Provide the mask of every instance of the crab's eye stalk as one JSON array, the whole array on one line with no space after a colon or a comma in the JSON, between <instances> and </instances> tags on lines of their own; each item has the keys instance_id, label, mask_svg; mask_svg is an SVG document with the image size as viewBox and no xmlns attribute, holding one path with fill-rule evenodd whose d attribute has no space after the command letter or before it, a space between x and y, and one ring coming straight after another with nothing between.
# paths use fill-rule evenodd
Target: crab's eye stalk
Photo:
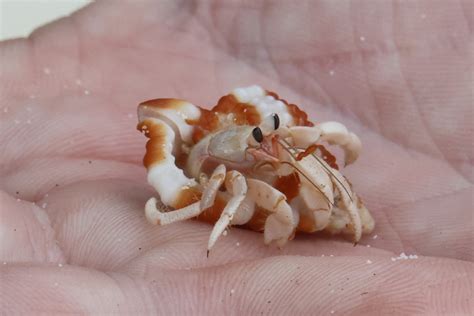
<instances>
[{"instance_id":1,"label":"crab's eye stalk","mask_svg":"<svg viewBox=\"0 0 474 316\"><path fill-rule=\"evenodd\" d=\"M274 113L273 115L272 113L272 117L274 121L274 130L277 130L279 128L280 124L280 120L278 114Z\"/></svg>"},{"instance_id":2,"label":"crab's eye stalk","mask_svg":"<svg viewBox=\"0 0 474 316\"><path fill-rule=\"evenodd\" d=\"M252 135L256 142L261 143L263 140L263 134L261 129L259 128L261 127L255 127L252 131Z\"/></svg>"}]
</instances>

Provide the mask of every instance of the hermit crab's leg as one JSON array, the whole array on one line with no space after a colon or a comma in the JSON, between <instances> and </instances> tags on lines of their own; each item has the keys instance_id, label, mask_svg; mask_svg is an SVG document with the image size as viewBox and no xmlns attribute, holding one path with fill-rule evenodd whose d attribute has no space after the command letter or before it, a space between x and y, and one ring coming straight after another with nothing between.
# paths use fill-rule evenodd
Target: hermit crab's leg
<instances>
[{"instance_id":1,"label":"hermit crab's leg","mask_svg":"<svg viewBox=\"0 0 474 316\"><path fill-rule=\"evenodd\" d=\"M248 190L247 195L254 201L256 205L264 209L270 213L265 222L264 231L264 243L269 245L272 241L276 241L277 245L281 247L285 245L287 241L291 238L292 234L298 223L298 214L292 210L288 203L287 203L285 195L265 182L254 179L247 179Z\"/></svg>"},{"instance_id":2,"label":"hermit crab's leg","mask_svg":"<svg viewBox=\"0 0 474 316\"><path fill-rule=\"evenodd\" d=\"M345 152L345 165L353 163L359 156L361 149L361 143L358 137L353 133L348 131L346 127L342 124L337 122L329 122L323 122L312 127L304 126L299 126L289 127L287 130L283 129L280 133L284 136L290 136L293 141L293 146L300 148L306 148L318 142L325 141L331 144L339 145Z\"/></svg>"},{"instance_id":3,"label":"hermit crab's leg","mask_svg":"<svg viewBox=\"0 0 474 316\"><path fill-rule=\"evenodd\" d=\"M217 192L225 177L225 165L220 165L214 171L202 194L203 198L206 202L204 206L202 202L196 202L185 207L177 210L167 212L163 212L156 207L158 201L154 198L150 198L145 205L145 212L147 220L151 223L157 225L165 225L180 221L186 220L197 216L209 207L213 205Z\"/></svg>"},{"instance_id":4,"label":"hermit crab's leg","mask_svg":"<svg viewBox=\"0 0 474 316\"><path fill-rule=\"evenodd\" d=\"M214 170L204 190L201 198L200 207L203 210L211 207L214 203L217 193L219 189L223 183L226 177L226 168L224 164L221 164Z\"/></svg>"},{"instance_id":5,"label":"hermit crab's leg","mask_svg":"<svg viewBox=\"0 0 474 316\"><path fill-rule=\"evenodd\" d=\"M145 214L148 221L149 222L155 225L165 225L180 221L186 220L198 216L202 211L199 206L199 202L196 202L185 207L180 209L168 212L164 212L160 211L157 207L158 200L153 197L146 202L145 207Z\"/></svg>"},{"instance_id":6,"label":"hermit crab's leg","mask_svg":"<svg viewBox=\"0 0 474 316\"><path fill-rule=\"evenodd\" d=\"M208 252L209 252L219 237L231 222L233 218L239 207L245 198L247 193L247 185L244 176L240 172L236 171L231 171L226 174L225 185L227 190L232 196L223 210L219 219L215 224L210 236L208 243Z\"/></svg>"},{"instance_id":7,"label":"hermit crab's leg","mask_svg":"<svg viewBox=\"0 0 474 316\"><path fill-rule=\"evenodd\" d=\"M350 233L353 234L354 230L351 224L352 222L351 218L348 212L344 208L341 200L334 208L330 220L330 222L325 229L327 231L333 234L341 233L342 232L348 234ZM372 232L375 224L374 220L367 209L364 205L359 197L353 192L353 196L361 219L362 233L364 234L368 234Z\"/></svg>"},{"instance_id":8,"label":"hermit crab's leg","mask_svg":"<svg viewBox=\"0 0 474 316\"><path fill-rule=\"evenodd\" d=\"M362 226L361 217L357 205L357 200L355 194L352 190L351 185L347 181L345 177L337 170L332 168L323 160L319 162L324 166L326 170L331 170L331 179L332 183L339 193L341 200L341 205L343 209L347 211L351 220L353 226L354 240L356 243L360 240L362 233ZM304 158L308 159L309 157Z\"/></svg>"}]
</instances>

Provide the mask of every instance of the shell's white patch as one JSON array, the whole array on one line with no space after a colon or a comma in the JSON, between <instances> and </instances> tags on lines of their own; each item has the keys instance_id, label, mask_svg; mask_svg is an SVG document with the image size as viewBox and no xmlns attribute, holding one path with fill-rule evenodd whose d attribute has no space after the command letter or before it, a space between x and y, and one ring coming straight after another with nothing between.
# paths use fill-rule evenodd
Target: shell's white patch
<instances>
[{"instance_id":1,"label":"shell's white patch","mask_svg":"<svg viewBox=\"0 0 474 316\"><path fill-rule=\"evenodd\" d=\"M266 95L265 90L258 86L254 85L249 87L235 89L232 93L236 98L239 102L246 103L250 104L255 106L260 115L262 119L275 113L279 115L280 121L281 126L294 126L294 121L285 104L281 101L276 99L272 96Z\"/></svg>"}]
</instances>

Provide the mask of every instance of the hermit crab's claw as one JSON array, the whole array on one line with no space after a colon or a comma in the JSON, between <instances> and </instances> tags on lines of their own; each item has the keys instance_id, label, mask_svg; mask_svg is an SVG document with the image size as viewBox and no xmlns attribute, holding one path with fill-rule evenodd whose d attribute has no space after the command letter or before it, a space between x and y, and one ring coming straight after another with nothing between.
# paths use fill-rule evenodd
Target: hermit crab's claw
<instances>
[{"instance_id":1,"label":"hermit crab's claw","mask_svg":"<svg viewBox=\"0 0 474 316\"><path fill-rule=\"evenodd\" d=\"M240 173L236 171L231 171L226 174L225 185L227 190L232 196L223 210L219 218L215 224L211 233L208 243L208 253L214 245L217 240L231 222L233 218L239 207L245 198L247 193L247 185L244 176Z\"/></svg>"},{"instance_id":2,"label":"hermit crab's claw","mask_svg":"<svg viewBox=\"0 0 474 316\"><path fill-rule=\"evenodd\" d=\"M254 179L247 179L248 189L247 195L253 200L254 200L256 205L265 210L269 214L265 222L264 229L264 239L265 245L275 241L278 247L283 247L291 237L293 232L297 225L298 221L298 214L292 210L288 203L287 203L285 195L265 182Z\"/></svg>"},{"instance_id":3,"label":"hermit crab's claw","mask_svg":"<svg viewBox=\"0 0 474 316\"><path fill-rule=\"evenodd\" d=\"M329 121L331 122L325 122L317 125L321 132L320 141L326 141L330 144L334 144L338 145L342 147L345 153L345 165L348 165L354 162L358 157L361 151L361 143L359 138L353 133L348 131L346 127L342 124L337 122Z\"/></svg>"},{"instance_id":4,"label":"hermit crab's claw","mask_svg":"<svg viewBox=\"0 0 474 316\"><path fill-rule=\"evenodd\" d=\"M338 145L344 150L345 156L345 165L353 163L358 157L361 151L361 143L358 137L353 133L348 131L346 127L341 123L329 121L318 124L314 126L296 126L286 129L282 129L279 133L284 137L291 137L294 146L304 149L316 143L324 141L332 145Z\"/></svg>"},{"instance_id":5,"label":"hermit crab's claw","mask_svg":"<svg viewBox=\"0 0 474 316\"><path fill-rule=\"evenodd\" d=\"M218 191L225 179L226 175L226 168L224 164L220 164L214 171L206 185L201 198L200 205L201 210L207 209L213 205Z\"/></svg>"}]
</instances>

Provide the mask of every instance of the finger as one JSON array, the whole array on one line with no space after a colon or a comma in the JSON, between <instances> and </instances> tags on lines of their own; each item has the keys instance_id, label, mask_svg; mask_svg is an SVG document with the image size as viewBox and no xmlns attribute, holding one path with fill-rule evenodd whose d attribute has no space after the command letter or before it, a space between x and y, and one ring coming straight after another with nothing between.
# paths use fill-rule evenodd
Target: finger
<instances>
[{"instance_id":1,"label":"finger","mask_svg":"<svg viewBox=\"0 0 474 316\"><path fill-rule=\"evenodd\" d=\"M106 181L92 181L59 187L38 203L47 202L46 210L56 233L56 237L69 263L104 270L116 269L127 264L133 265L139 270L152 263L161 267L172 267L191 268L235 262L249 257L258 258L276 255L289 254L328 256L349 253L354 255L367 253L390 254L389 252L365 247L355 247L343 240L329 240L302 236L293 242L283 250L266 247L263 242L263 234L237 228L233 229L216 244L208 260L206 256L206 245L213 226L192 220L164 226L153 226L146 221L144 213L144 204L149 197L155 195L152 191L139 184L118 180L108 180Z\"/></svg>"},{"instance_id":2,"label":"finger","mask_svg":"<svg viewBox=\"0 0 474 316\"><path fill-rule=\"evenodd\" d=\"M26 313L36 312L87 313L114 313L121 312L173 314L224 314L234 311L244 314L340 314L355 313L408 314L468 314L472 312L471 285L473 274L472 264L446 259L418 259L393 262L382 257L373 257L370 264L367 258L350 258L345 257L323 258L289 256L242 262L217 268L186 271L178 270L164 270L154 267L136 274L103 273L77 267L42 267L22 266L2 267L2 285L3 311ZM88 284L82 288L76 284Z\"/></svg>"},{"instance_id":3,"label":"finger","mask_svg":"<svg viewBox=\"0 0 474 316\"><path fill-rule=\"evenodd\" d=\"M22 200L13 198L0 190L0 230L2 237L0 244L0 261L5 263L12 262L34 262L38 263L49 262L60 263L65 261L62 252L58 246L46 212L38 205Z\"/></svg>"}]
</instances>

